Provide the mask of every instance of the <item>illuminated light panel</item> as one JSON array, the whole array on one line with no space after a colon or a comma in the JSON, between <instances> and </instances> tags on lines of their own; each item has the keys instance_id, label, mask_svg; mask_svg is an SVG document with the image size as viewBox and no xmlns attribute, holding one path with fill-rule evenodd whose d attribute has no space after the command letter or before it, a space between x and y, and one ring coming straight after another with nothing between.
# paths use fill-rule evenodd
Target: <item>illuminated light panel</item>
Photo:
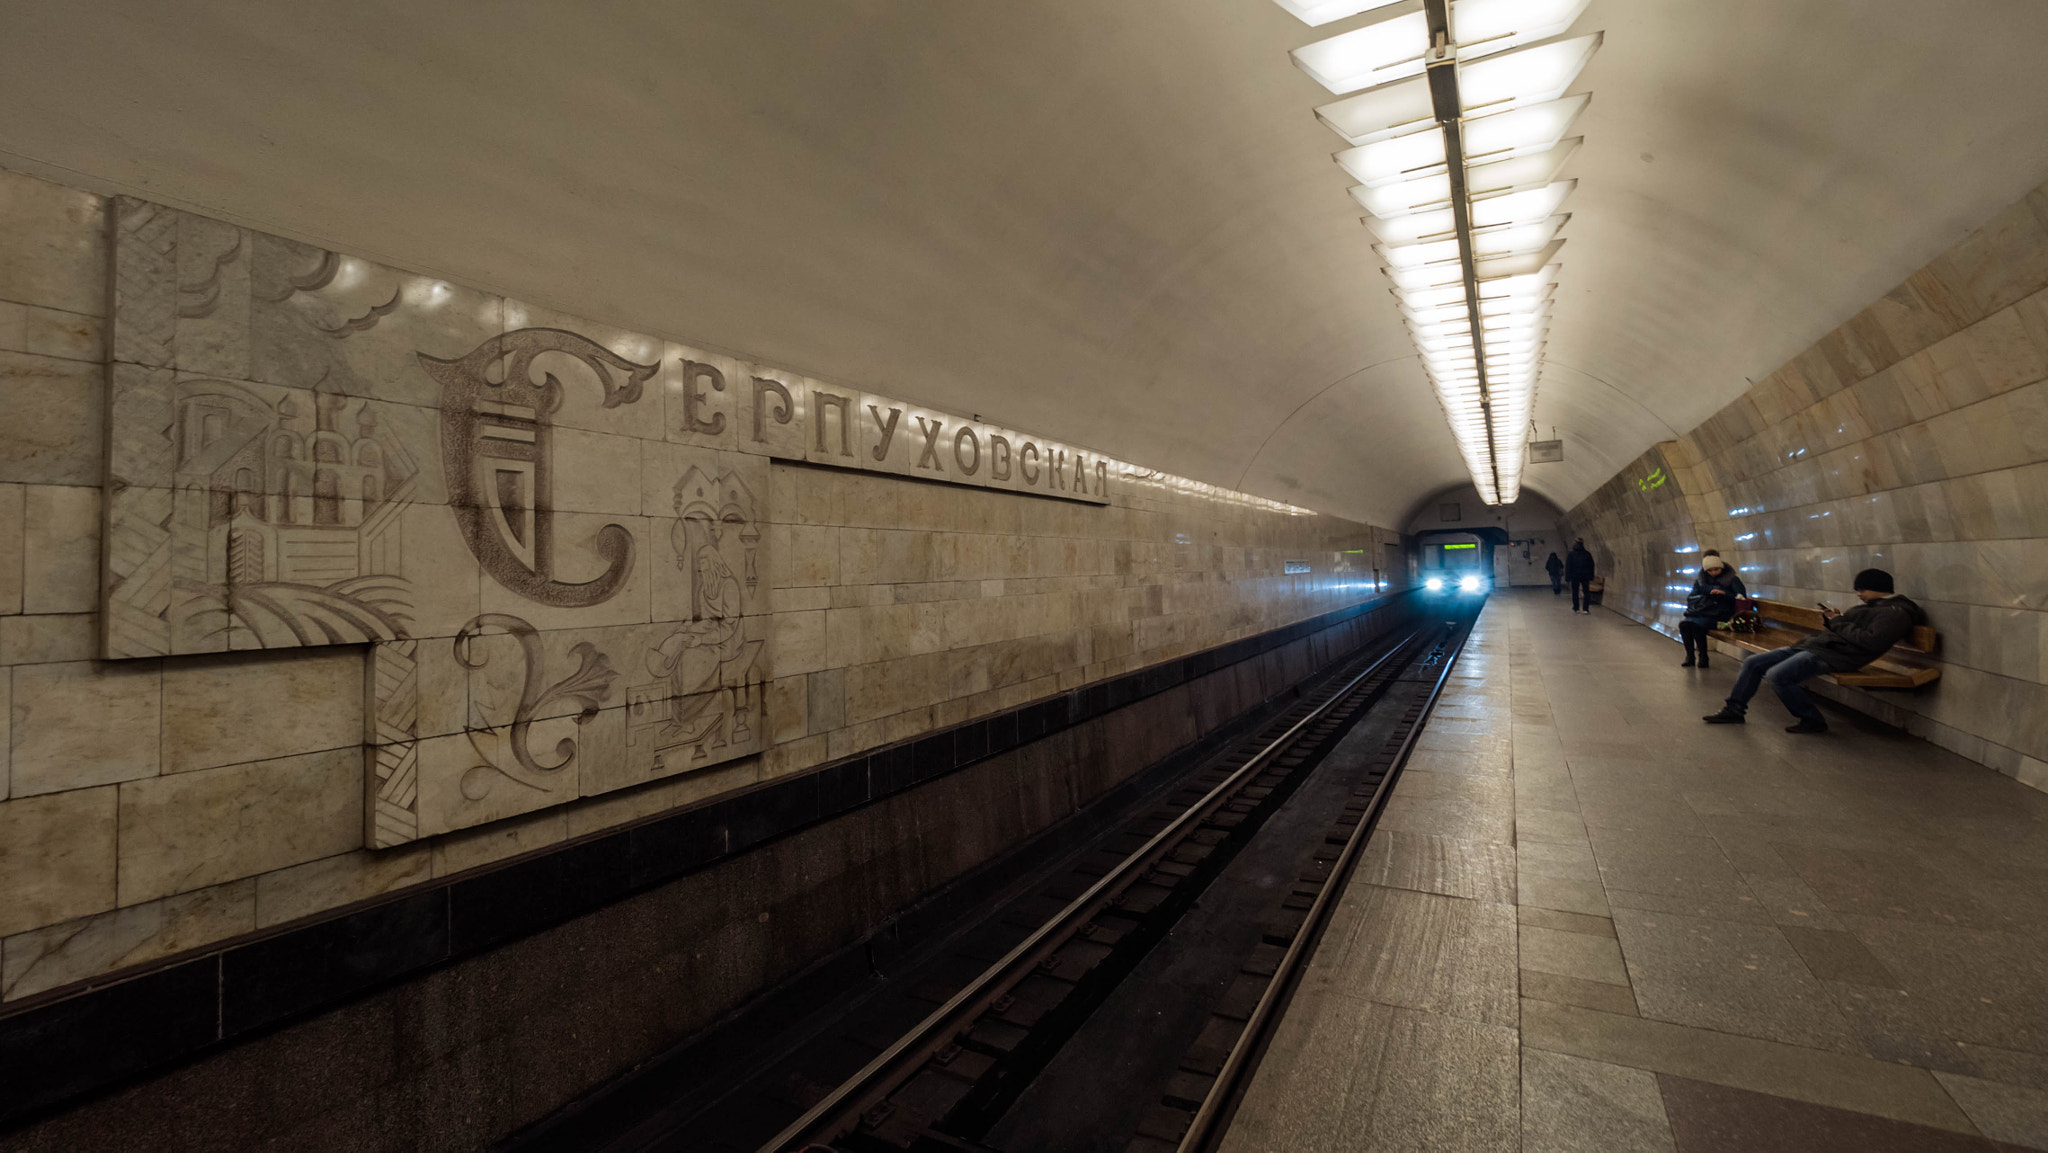
<instances>
[{"instance_id":1,"label":"illuminated light panel","mask_svg":"<svg viewBox=\"0 0 2048 1153\"><path fill-rule=\"evenodd\" d=\"M1316 116L1352 145L1333 158L1357 183L1348 191L1362 208L1420 362L1474 483L1489 505L1518 499L1530 422L1547 339L1549 307L1560 277L1561 231L1572 218L1559 210L1576 183L1557 178L1582 141L1567 136L1591 100L1588 94L1564 95L1602 43L1602 33L1522 47L1566 32L1589 0L1426 0L1424 13L1384 20L1295 51L1295 63L1336 93L1364 90L1316 109ZM1449 31L1452 42L1428 45L1431 26Z\"/></svg>"},{"instance_id":2,"label":"illuminated light panel","mask_svg":"<svg viewBox=\"0 0 2048 1153\"><path fill-rule=\"evenodd\" d=\"M1379 8L1401 2L1401 0L1275 0L1281 7L1309 26L1315 27Z\"/></svg>"}]
</instances>

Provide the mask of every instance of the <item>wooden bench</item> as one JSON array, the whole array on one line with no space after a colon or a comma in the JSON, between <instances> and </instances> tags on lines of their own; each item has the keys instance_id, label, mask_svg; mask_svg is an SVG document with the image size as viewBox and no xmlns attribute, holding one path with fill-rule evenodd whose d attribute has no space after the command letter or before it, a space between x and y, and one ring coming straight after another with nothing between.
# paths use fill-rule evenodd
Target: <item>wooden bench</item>
<instances>
[{"instance_id":1,"label":"wooden bench","mask_svg":"<svg viewBox=\"0 0 2048 1153\"><path fill-rule=\"evenodd\" d=\"M1940 670L1928 661L1938 649L1938 633L1930 626L1917 626L1887 653L1856 672L1829 674L1826 678L1840 685L1878 689L1918 689L1940 678ZM1755 631L1743 632L1716 629L1712 635L1737 649L1759 654L1788 646L1825 629L1825 619L1817 607L1805 607L1751 597L1755 610L1736 619L1749 622Z\"/></svg>"}]
</instances>

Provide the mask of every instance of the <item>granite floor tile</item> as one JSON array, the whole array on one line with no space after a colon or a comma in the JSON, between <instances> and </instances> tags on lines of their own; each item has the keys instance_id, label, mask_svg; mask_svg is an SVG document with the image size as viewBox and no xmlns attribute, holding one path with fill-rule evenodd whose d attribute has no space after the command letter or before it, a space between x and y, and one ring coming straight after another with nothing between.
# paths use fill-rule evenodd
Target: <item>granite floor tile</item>
<instances>
[{"instance_id":1,"label":"granite floor tile","mask_svg":"<svg viewBox=\"0 0 2048 1153\"><path fill-rule=\"evenodd\" d=\"M1523 904L1517 909L1519 922L1526 926L1533 926L1611 938L1616 937L1611 917L1590 915L1547 909Z\"/></svg>"},{"instance_id":2,"label":"granite floor tile","mask_svg":"<svg viewBox=\"0 0 2048 1153\"><path fill-rule=\"evenodd\" d=\"M1520 929L1520 964L1522 969L1620 985L1629 984L1629 974L1624 964L1621 950L1615 940L1609 938L1526 925Z\"/></svg>"},{"instance_id":3,"label":"granite floor tile","mask_svg":"<svg viewBox=\"0 0 2048 1153\"><path fill-rule=\"evenodd\" d=\"M1829 995L1776 927L1616 908L1614 919L1630 982L1642 1015L1687 1025L1812 1047L1860 1053L1861 1047Z\"/></svg>"},{"instance_id":4,"label":"granite floor tile","mask_svg":"<svg viewBox=\"0 0 2048 1153\"><path fill-rule=\"evenodd\" d=\"M1629 1016L1639 1015L1632 991L1626 986L1524 969L1520 975L1523 998L1547 1001Z\"/></svg>"},{"instance_id":5,"label":"granite floor tile","mask_svg":"<svg viewBox=\"0 0 2048 1153\"><path fill-rule=\"evenodd\" d=\"M1592 849L1578 845L1536 841L1523 841L1516 848L1518 866L1522 871L1544 876L1597 883L1602 880Z\"/></svg>"},{"instance_id":6,"label":"granite floor tile","mask_svg":"<svg viewBox=\"0 0 2048 1153\"><path fill-rule=\"evenodd\" d=\"M1911 1016L1929 1031L1956 1040L2028 1052L2048 1053L2048 958L2038 937L1908 921L1844 915L1843 920L1882 965L1902 983Z\"/></svg>"},{"instance_id":7,"label":"granite floor tile","mask_svg":"<svg viewBox=\"0 0 2048 1153\"><path fill-rule=\"evenodd\" d=\"M1677 895L1621 889L1608 889L1605 895L1612 908L1628 908L1651 912L1659 912L1760 925L1774 924L1770 911L1752 897L1724 898L1699 895Z\"/></svg>"},{"instance_id":8,"label":"granite floor tile","mask_svg":"<svg viewBox=\"0 0 2048 1153\"><path fill-rule=\"evenodd\" d=\"M1264 1153L1281 1149L1303 1153L1350 1153L1357 1150L1465 1149L1514 1153L1518 1138L1518 1054L1515 1031L1380 1004L1336 993L1311 1003L1314 1012L1288 1012L1221 1146L1225 1153Z\"/></svg>"},{"instance_id":9,"label":"granite floor tile","mask_svg":"<svg viewBox=\"0 0 2048 1153\"><path fill-rule=\"evenodd\" d=\"M1927 1153L1994 1153L1995 1146L1979 1135L1954 1132L1662 1073L1657 1079L1678 1153Z\"/></svg>"},{"instance_id":10,"label":"granite floor tile","mask_svg":"<svg viewBox=\"0 0 2048 1153\"><path fill-rule=\"evenodd\" d=\"M1799 954L1815 977L1824 981L1836 981L1895 989L1899 983L1854 935L1845 931L1831 931L1782 925L1779 931Z\"/></svg>"},{"instance_id":11,"label":"granite floor tile","mask_svg":"<svg viewBox=\"0 0 2048 1153\"><path fill-rule=\"evenodd\" d=\"M1517 877L1519 905L1604 917L1611 913L1604 889L1597 883L1557 878L1522 872Z\"/></svg>"},{"instance_id":12,"label":"granite floor tile","mask_svg":"<svg viewBox=\"0 0 2048 1153\"><path fill-rule=\"evenodd\" d=\"M2031 1149L2048 1149L2048 1092L1962 1075L1937 1072L1936 1078L1983 1133L1994 1140Z\"/></svg>"},{"instance_id":13,"label":"granite floor tile","mask_svg":"<svg viewBox=\"0 0 2048 1153\"><path fill-rule=\"evenodd\" d=\"M1610 1153L1617 1150L1645 1152L1674 1149L1655 1074L1556 1053L1526 1051L1522 1061L1522 1153Z\"/></svg>"},{"instance_id":14,"label":"granite floor tile","mask_svg":"<svg viewBox=\"0 0 2048 1153\"><path fill-rule=\"evenodd\" d=\"M1608 888L1707 900L1738 901L1752 897L1747 887L1712 837L1605 827L1589 818L1589 834L1602 881Z\"/></svg>"},{"instance_id":15,"label":"granite floor tile","mask_svg":"<svg viewBox=\"0 0 2048 1153\"><path fill-rule=\"evenodd\" d=\"M1387 886L1477 900L1512 903L1515 895L1516 860L1512 848L1504 844L1378 829L1359 858L1354 871L1354 883Z\"/></svg>"},{"instance_id":16,"label":"granite floor tile","mask_svg":"<svg viewBox=\"0 0 2048 1153\"><path fill-rule=\"evenodd\" d=\"M1857 851L1816 846L1781 845L1778 851L1822 902L1839 914L1999 929L2007 926L2009 917L1979 901L1962 878L1950 875L1918 855L1881 851Z\"/></svg>"},{"instance_id":17,"label":"granite floor tile","mask_svg":"<svg viewBox=\"0 0 2048 1153\"><path fill-rule=\"evenodd\" d=\"M1540 1001L1524 1000L1521 1030L1525 1047L1563 1053L1700 1080L1962 1133L1974 1133L1974 1126L1927 1071L1874 1059Z\"/></svg>"},{"instance_id":18,"label":"granite floor tile","mask_svg":"<svg viewBox=\"0 0 2048 1153\"><path fill-rule=\"evenodd\" d=\"M1332 925L1303 984L1327 982L1356 995L1381 1003L1450 1015L1494 1025L1513 1026L1516 1017L1517 925L1512 906L1354 883L1344 899L1358 911L1349 932L1339 938Z\"/></svg>"},{"instance_id":19,"label":"granite floor tile","mask_svg":"<svg viewBox=\"0 0 2048 1153\"><path fill-rule=\"evenodd\" d=\"M1585 824L1579 813L1555 810L1520 808L1513 814L1517 841L1540 841L1556 843L1588 844Z\"/></svg>"},{"instance_id":20,"label":"granite floor tile","mask_svg":"<svg viewBox=\"0 0 2048 1153\"><path fill-rule=\"evenodd\" d=\"M1745 873L1742 880L1749 891L1766 910L1774 923L1784 926L1820 930L1844 930L1844 926L1807 885L1796 877Z\"/></svg>"},{"instance_id":21,"label":"granite floor tile","mask_svg":"<svg viewBox=\"0 0 2048 1153\"><path fill-rule=\"evenodd\" d=\"M1492 801L1453 796L1416 799L1397 795L1387 800L1377 826L1379 830L1441 836L1465 840L1511 844L1514 836L1514 823L1511 800Z\"/></svg>"}]
</instances>

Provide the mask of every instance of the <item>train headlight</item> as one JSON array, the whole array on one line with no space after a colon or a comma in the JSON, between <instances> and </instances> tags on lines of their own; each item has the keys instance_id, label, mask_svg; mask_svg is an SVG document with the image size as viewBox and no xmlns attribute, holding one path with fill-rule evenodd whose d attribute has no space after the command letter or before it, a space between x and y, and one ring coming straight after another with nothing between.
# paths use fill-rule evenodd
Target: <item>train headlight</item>
<instances>
[{"instance_id":1,"label":"train headlight","mask_svg":"<svg viewBox=\"0 0 2048 1153\"><path fill-rule=\"evenodd\" d=\"M1481 580L1476 576L1469 575L1462 578L1458 584L1461 591L1469 593L1481 591Z\"/></svg>"},{"instance_id":2,"label":"train headlight","mask_svg":"<svg viewBox=\"0 0 2048 1153\"><path fill-rule=\"evenodd\" d=\"M1441 591L1445 587L1442 578L1432 577L1426 580L1425 587L1429 592Z\"/></svg>"}]
</instances>

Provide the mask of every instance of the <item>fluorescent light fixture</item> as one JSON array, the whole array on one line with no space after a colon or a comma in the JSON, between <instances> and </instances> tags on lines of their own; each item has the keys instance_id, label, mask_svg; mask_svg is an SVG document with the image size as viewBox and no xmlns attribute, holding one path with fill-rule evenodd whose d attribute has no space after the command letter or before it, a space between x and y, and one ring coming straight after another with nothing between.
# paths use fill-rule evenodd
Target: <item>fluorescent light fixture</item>
<instances>
[{"instance_id":1,"label":"fluorescent light fixture","mask_svg":"<svg viewBox=\"0 0 2048 1153\"><path fill-rule=\"evenodd\" d=\"M1487 115L1528 104L1553 100L1564 94L1600 46L1603 34L1598 33L1460 64L1458 79L1462 109L1466 116ZM1433 113L1425 106L1425 118Z\"/></svg>"},{"instance_id":2,"label":"fluorescent light fixture","mask_svg":"<svg viewBox=\"0 0 2048 1153\"><path fill-rule=\"evenodd\" d=\"M1362 208L1423 370L1484 502L1511 503L1519 496L1526 438L1548 334L1549 304L1559 281L1564 202L1577 182L1558 178L1582 142L1569 134L1591 97L1566 94L1604 40L1600 33L1560 40L1590 0L1423 0L1424 12L1387 17L1294 51L1294 63L1340 97L1316 109L1316 116L1351 145L1333 158L1357 183L1348 191ZM1278 0L1313 24L1383 6L1369 0ZM1462 591L1479 592L1484 583L1476 574L1458 581Z\"/></svg>"},{"instance_id":3,"label":"fluorescent light fixture","mask_svg":"<svg viewBox=\"0 0 2048 1153\"><path fill-rule=\"evenodd\" d=\"M1401 0L1275 0L1281 7L1311 27L1319 26L1378 8L1401 2Z\"/></svg>"},{"instance_id":4,"label":"fluorescent light fixture","mask_svg":"<svg viewBox=\"0 0 2048 1153\"><path fill-rule=\"evenodd\" d=\"M1423 57L1429 46L1426 13L1415 12L1380 21L1294 50L1289 55L1296 65L1331 92L1340 95L1423 73Z\"/></svg>"},{"instance_id":5,"label":"fluorescent light fixture","mask_svg":"<svg viewBox=\"0 0 2048 1153\"><path fill-rule=\"evenodd\" d=\"M1478 165L1549 150L1556 146L1590 101L1590 94L1582 94L1467 120L1463 126L1463 147L1467 165Z\"/></svg>"},{"instance_id":6,"label":"fluorescent light fixture","mask_svg":"<svg viewBox=\"0 0 2048 1153\"><path fill-rule=\"evenodd\" d=\"M1557 35L1567 30L1588 5L1589 0L1457 0L1449 6L1450 29L1460 60L1495 54Z\"/></svg>"},{"instance_id":7,"label":"fluorescent light fixture","mask_svg":"<svg viewBox=\"0 0 2048 1153\"><path fill-rule=\"evenodd\" d=\"M1529 154L1495 162L1467 166L1467 195L1475 197L1493 193L1538 187L1555 181L1560 170L1576 151L1583 138L1571 138L1544 152Z\"/></svg>"},{"instance_id":8,"label":"fluorescent light fixture","mask_svg":"<svg viewBox=\"0 0 2048 1153\"><path fill-rule=\"evenodd\" d=\"M1425 131L1378 141L1336 153L1333 157L1344 170L1368 189L1443 170L1445 165L1444 136L1441 128L1432 128Z\"/></svg>"},{"instance_id":9,"label":"fluorescent light fixture","mask_svg":"<svg viewBox=\"0 0 2048 1153\"><path fill-rule=\"evenodd\" d=\"M1452 210L1444 208L1387 217L1368 216L1360 219L1381 241L1389 245L1398 245L1439 238L1455 238L1455 223Z\"/></svg>"},{"instance_id":10,"label":"fluorescent light fixture","mask_svg":"<svg viewBox=\"0 0 2048 1153\"><path fill-rule=\"evenodd\" d=\"M1474 229L1525 223L1553 216L1576 185L1576 181L1561 181L1522 191L1510 192L1474 200L1470 207L1471 224Z\"/></svg>"},{"instance_id":11,"label":"fluorescent light fixture","mask_svg":"<svg viewBox=\"0 0 2048 1153\"><path fill-rule=\"evenodd\" d=\"M1315 111L1318 118L1354 146L1437 126L1426 78L1420 76L1383 86L1318 107Z\"/></svg>"},{"instance_id":12,"label":"fluorescent light fixture","mask_svg":"<svg viewBox=\"0 0 2048 1153\"><path fill-rule=\"evenodd\" d=\"M1376 216L1388 217L1401 215L1446 204L1450 200L1451 188L1448 174L1438 174L1375 187L1355 186L1349 190L1359 205Z\"/></svg>"},{"instance_id":13,"label":"fluorescent light fixture","mask_svg":"<svg viewBox=\"0 0 2048 1153\"><path fill-rule=\"evenodd\" d=\"M1482 258L1514 255L1536 251L1549 244L1569 218L1569 214L1561 214L1539 222L1506 226L1487 230L1473 230L1472 241L1475 257Z\"/></svg>"}]
</instances>

